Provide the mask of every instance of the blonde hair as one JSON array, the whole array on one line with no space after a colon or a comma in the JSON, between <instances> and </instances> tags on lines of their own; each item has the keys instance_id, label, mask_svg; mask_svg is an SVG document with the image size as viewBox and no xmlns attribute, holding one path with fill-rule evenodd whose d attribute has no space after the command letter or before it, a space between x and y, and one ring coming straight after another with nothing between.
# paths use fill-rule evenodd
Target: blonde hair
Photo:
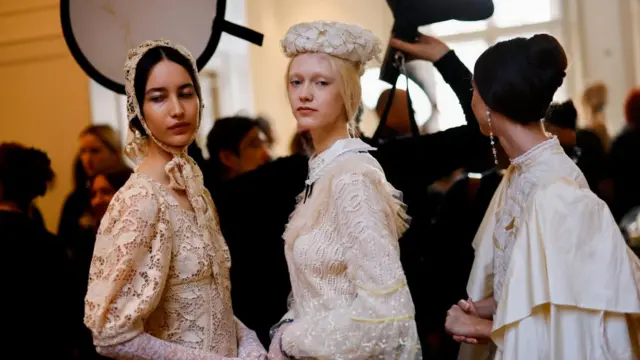
<instances>
[{"instance_id":1,"label":"blonde hair","mask_svg":"<svg viewBox=\"0 0 640 360\"><path fill-rule=\"evenodd\" d=\"M332 69L338 73L339 77L339 88L343 101L346 116L352 136L358 136L354 132L356 128L354 122L361 104L362 89L361 87L360 78L363 72L363 66L362 64L339 58L329 55L327 58ZM291 65L295 57L290 59L285 76L285 84L289 84L289 76Z\"/></svg>"},{"instance_id":2,"label":"blonde hair","mask_svg":"<svg viewBox=\"0 0 640 360\"><path fill-rule=\"evenodd\" d=\"M109 150L118 156L118 158L121 158L122 152L122 145L118 135L116 131L115 131L110 125L90 125L83 129L81 133L80 132L80 137L87 135L92 135L99 139L105 146Z\"/></svg>"}]
</instances>

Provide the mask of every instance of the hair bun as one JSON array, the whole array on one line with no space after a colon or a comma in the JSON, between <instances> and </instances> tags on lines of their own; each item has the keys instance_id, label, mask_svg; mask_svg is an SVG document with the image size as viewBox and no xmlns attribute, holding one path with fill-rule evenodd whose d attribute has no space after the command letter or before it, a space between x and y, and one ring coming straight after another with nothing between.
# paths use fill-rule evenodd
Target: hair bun
<instances>
[{"instance_id":1,"label":"hair bun","mask_svg":"<svg viewBox=\"0 0 640 360\"><path fill-rule=\"evenodd\" d=\"M496 111L522 124L534 123L544 118L554 95L563 82L567 65L567 57L561 45L554 37L547 34L540 34L527 38L514 38L496 43L484 52L475 62L474 77L477 90L486 104L492 111Z\"/></svg>"},{"instance_id":2,"label":"hair bun","mask_svg":"<svg viewBox=\"0 0 640 360\"><path fill-rule=\"evenodd\" d=\"M530 61L538 70L548 73L550 78L561 84L566 75L566 71L568 64L568 60L565 52L561 45L556 38L548 34L536 34L527 40L527 44L529 49Z\"/></svg>"}]
</instances>

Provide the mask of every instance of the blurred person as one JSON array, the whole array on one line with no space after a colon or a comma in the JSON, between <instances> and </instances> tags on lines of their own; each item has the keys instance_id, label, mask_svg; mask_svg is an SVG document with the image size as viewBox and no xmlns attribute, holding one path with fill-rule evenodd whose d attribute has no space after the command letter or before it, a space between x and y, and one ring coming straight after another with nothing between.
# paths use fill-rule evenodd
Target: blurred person
<instances>
[{"instance_id":1,"label":"blurred person","mask_svg":"<svg viewBox=\"0 0 640 360\"><path fill-rule=\"evenodd\" d=\"M107 359L97 353L92 341L91 333L83 323L84 313L84 298L87 292L89 277L89 271L94 249L98 227L114 195L126 182L133 172L129 168L107 172L101 172L94 175L90 183L90 198L92 222L93 226L84 229L74 245L70 264L73 292L72 309L73 307L75 331L74 340L76 347L76 357L80 359Z\"/></svg>"},{"instance_id":2,"label":"blurred person","mask_svg":"<svg viewBox=\"0 0 640 360\"><path fill-rule=\"evenodd\" d=\"M587 121L584 129L579 130L582 132L591 132L599 137L601 145L604 149L608 150L610 143L610 136L607 128L605 111L608 101L608 90L605 84L601 82L596 82L585 89L582 96L582 103Z\"/></svg>"},{"instance_id":3,"label":"blurred person","mask_svg":"<svg viewBox=\"0 0 640 360\"><path fill-rule=\"evenodd\" d=\"M276 139L274 131L270 121L263 117L259 116L255 118L255 119L258 124L258 126L266 138L265 141L268 149L271 151L276 141Z\"/></svg>"},{"instance_id":4,"label":"blurred person","mask_svg":"<svg viewBox=\"0 0 640 360\"><path fill-rule=\"evenodd\" d=\"M63 248L56 236L48 232L41 224L30 217L28 213L35 199L45 195L54 178L54 174L49 157L43 151L14 143L1 143L0 148L0 240L2 240L4 253L9 257L23 257L29 261L15 266L8 266L14 263L10 260L3 261L3 272L11 275L6 278L5 285L10 292L4 295L4 305L8 310L2 322L10 329L4 339L8 346L17 346L25 343L25 334L31 334L31 339L26 341L34 345L27 348L17 349L23 357L43 359L69 359L72 353L71 331L69 304L68 261ZM39 331L43 324L48 324Z\"/></svg>"},{"instance_id":5,"label":"blurred person","mask_svg":"<svg viewBox=\"0 0 640 360\"><path fill-rule=\"evenodd\" d=\"M80 147L77 159L74 164L74 176L75 182L73 191L66 199L62 209L58 227L58 235L62 241L68 244L76 242L75 238L79 236L86 229L94 226L90 212L89 189L89 183L93 176L99 172L115 170L126 167L122 154L122 147L117 133L109 125L90 125L81 132L79 137Z\"/></svg>"},{"instance_id":6,"label":"blurred person","mask_svg":"<svg viewBox=\"0 0 640 360\"><path fill-rule=\"evenodd\" d=\"M616 136L612 142L608 158L608 167L613 186L613 193L612 210L616 218L620 220L634 208L640 206L640 173L638 170L640 162L640 88L635 88L630 91L625 102L625 110L626 124L620 134Z\"/></svg>"},{"instance_id":7,"label":"blurred person","mask_svg":"<svg viewBox=\"0 0 640 360\"><path fill-rule=\"evenodd\" d=\"M256 119L242 116L235 116L216 120L212 129L207 137L207 148L210 156L206 164L205 172L208 177L207 184L210 191L215 191L216 186L220 183L231 179L239 175L257 168L271 160L268 138L264 126L264 122Z\"/></svg>"},{"instance_id":8,"label":"blurred person","mask_svg":"<svg viewBox=\"0 0 640 360\"><path fill-rule=\"evenodd\" d=\"M594 193L605 200L607 200L605 186L603 182L606 178L606 152L598 136L594 133L590 131L577 131L577 111L571 100L560 103L552 103L547 112L544 119L545 129L557 137L568 156L572 158L586 178L590 188Z\"/></svg>"}]
</instances>

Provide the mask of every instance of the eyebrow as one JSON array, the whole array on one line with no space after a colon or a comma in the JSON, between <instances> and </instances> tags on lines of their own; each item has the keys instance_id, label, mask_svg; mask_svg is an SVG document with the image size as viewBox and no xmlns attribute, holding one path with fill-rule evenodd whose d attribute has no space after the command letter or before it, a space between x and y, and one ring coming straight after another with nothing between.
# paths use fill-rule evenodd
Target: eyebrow
<instances>
[{"instance_id":1,"label":"eyebrow","mask_svg":"<svg viewBox=\"0 0 640 360\"><path fill-rule=\"evenodd\" d=\"M166 91L168 90L164 87L157 87L146 90L146 94L147 94L155 92L161 92ZM194 88L194 85L191 83L185 83L178 87L179 92L181 90L182 90L190 88Z\"/></svg>"},{"instance_id":2,"label":"eyebrow","mask_svg":"<svg viewBox=\"0 0 640 360\"><path fill-rule=\"evenodd\" d=\"M329 74L317 72L313 72L309 77L310 78L324 78L328 80L333 80L336 78L335 77ZM300 77L306 77L302 74L298 73L291 73L289 76L289 78Z\"/></svg>"}]
</instances>

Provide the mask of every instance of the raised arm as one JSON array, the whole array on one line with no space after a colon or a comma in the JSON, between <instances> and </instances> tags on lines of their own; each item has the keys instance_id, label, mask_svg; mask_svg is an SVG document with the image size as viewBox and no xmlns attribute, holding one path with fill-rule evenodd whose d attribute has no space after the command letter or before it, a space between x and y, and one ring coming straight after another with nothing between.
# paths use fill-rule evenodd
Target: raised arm
<instances>
[{"instance_id":1,"label":"raised arm","mask_svg":"<svg viewBox=\"0 0 640 360\"><path fill-rule=\"evenodd\" d=\"M458 98L464 112L467 125L461 126L430 134L425 134L418 137L411 137L392 140L380 146L376 156L385 169L392 183L396 184L393 171L389 171L386 167L402 168L405 175L411 172L411 176L420 178L421 183L426 186L459 168L466 167L484 160L490 152L489 141L481 133L472 109L472 77L470 72L453 51L445 44L439 40L429 36L421 35L417 43L406 43L393 38L391 45L410 54L411 58L432 61L445 80L452 88Z\"/></svg>"}]
</instances>

